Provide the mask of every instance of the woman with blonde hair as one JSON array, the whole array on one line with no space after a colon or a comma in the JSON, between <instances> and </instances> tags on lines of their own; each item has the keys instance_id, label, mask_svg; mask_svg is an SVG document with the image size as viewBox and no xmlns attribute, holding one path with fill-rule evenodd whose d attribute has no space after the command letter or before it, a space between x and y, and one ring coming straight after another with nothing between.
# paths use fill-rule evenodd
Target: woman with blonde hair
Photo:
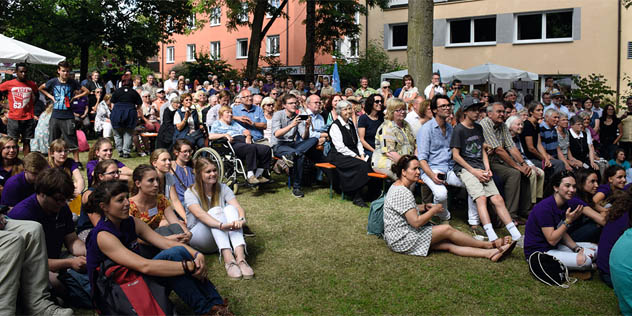
<instances>
[{"instance_id":1,"label":"woman with blonde hair","mask_svg":"<svg viewBox=\"0 0 632 316\"><path fill-rule=\"evenodd\" d=\"M50 143L48 157L50 168L60 168L72 177L74 186L74 196L80 195L84 189L84 180L80 172L77 162L73 159L68 157L69 150L68 145L62 138L54 140L51 144Z\"/></svg>"},{"instance_id":2,"label":"woman with blonde hair","mask_svg":"<svg viewBox=\"0 0 632 316\"><path fill-rule=\"evenodd\" d=\"M264 133L264 139L265 139L269 142L272 137L272 116L275 112L274 108L275 104L275 100L271 97L267 97L262 100L261 105L262 108L267 122L267 126L263 133Z\"/></svg>"},{"instance_id":3,"label":"woman with blonde hair","mask_svg":"<svg viewBox=\"0 0 632 316\"><path fill-rule=\"evenodd\" d=\"M19 150L18 143L16 139L6 136L0 137L0 148L1 152L0 167L0 192L2 187L5 183L10 177L19 173L24 170L24 165L21 159L18 158Z\"/></svg>"},{"instance_id":4,"label":"woman with blonde hair","mask_svg":"<svg viewBox=\"0 0 632 316\"><path fill-rule=\"evenodd\" d=\"M150 156L150 163L155 169L157 173L159 183L158 192L169 199L177 215L182 219L186 219L186 213L177 193L175 185L177 180L172 172L171 167L172 162L171 155L167 149L159 148L154 150Z\"/></svg>"},{"instance_id":5,"label":"woman with blonde hair","mask_svg":"<svg viewBox=\"0 0 632 316\"><path fill-rule=\"evenodd\" d=\"M397 163L401 156L414 154L416 147L416 141L410 126L405 120L406 112L406 104L400 99L396 98L392 98L386 101L387 112L384 121L377 131L375 141L375 150L372 155L371 164L375 172L382 173L388 175L390 179L397 180L397 176L391 171L391 166Z\"/></svg>"},{"instance_id":6,"label":"woman with blonde hair","mask_svg":"<svg viewBox=\"0 0 632 316\"><path fill-rule=\"evenodd\" d=\"M112 125L110 120L110 116L112 109L113 105L111 101L112 94L106 94L101 102L97 106L96 114L95 117L94 128L97 133L102 132L102 137L109 138L113 136Z\"/></svg>"},{"instance_id":7,"label":"woman with blonde hair","mask_svg":"<svg viewBox=\"0 0 632 316\"><path fill-rule=\"evenodd\" d=\"M254 271L245 260L246 246L242 228L246 222L245 212L236 199L232 190L224 184L218 181L219 177L217 165L206 157L199 157L195 162L195 171L196 175L195 183L185 191L185 202L187 217L187 226L192 234L190 245L195 248L205 253L209 253L220 250L220 257L224 258L225 266L228 276L232 279L251 279L254 275Z\"/></svg>"}]
</instances>

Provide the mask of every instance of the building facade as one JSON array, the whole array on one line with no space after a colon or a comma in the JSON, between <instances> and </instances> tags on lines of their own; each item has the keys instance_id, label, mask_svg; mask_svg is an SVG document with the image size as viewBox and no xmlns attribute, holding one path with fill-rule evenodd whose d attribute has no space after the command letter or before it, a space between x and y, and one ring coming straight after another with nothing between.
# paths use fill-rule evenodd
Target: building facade
<instances>
[{"instance_id":1,"label":"building facade","mask_svg":"<svg viewBox=\"0 0 632 316\"><path fill-rule=\"evenodd\" d=\"M569 83L571 75L603 74L612 88L616 89L619 82L621 95L626 93L624 74L632 75L632 8L624 9L618 0L435 0L433 28L434 62L465 69L488 62L538 73L541 79L551 75L561 82ZM407 38L408 0L390 0L390 8L383 10L376 8L371 9L366 17L362 17L363 33L360 37L360 47L365 50L367 41L381 42L391 58L397 58L402 64L407 64ZM545 80L539 80L537 93Z\"/></svg>"}]
</instances>

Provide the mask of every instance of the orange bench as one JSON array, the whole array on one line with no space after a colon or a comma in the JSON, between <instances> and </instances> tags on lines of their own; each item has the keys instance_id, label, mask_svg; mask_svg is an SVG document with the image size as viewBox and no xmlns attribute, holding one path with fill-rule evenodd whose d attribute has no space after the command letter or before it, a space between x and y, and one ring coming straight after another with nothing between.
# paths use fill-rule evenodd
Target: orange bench
<instances>
[{"instance_id":1,"label":"orange bench","mask_svg":"<svg viewBox=\"0 0 632 316\"><path fill-rule=\"evenodd\" d=\"M330 163L325 163L316 163L315 166L319 168L332 170L330 169L336 169L336 166ZM332 178L328 176L329 184L329 191L330 199L333 198L333 180ZM344 199L344 193L342 193L342 199Z\"/></svg>"}]
</instances>

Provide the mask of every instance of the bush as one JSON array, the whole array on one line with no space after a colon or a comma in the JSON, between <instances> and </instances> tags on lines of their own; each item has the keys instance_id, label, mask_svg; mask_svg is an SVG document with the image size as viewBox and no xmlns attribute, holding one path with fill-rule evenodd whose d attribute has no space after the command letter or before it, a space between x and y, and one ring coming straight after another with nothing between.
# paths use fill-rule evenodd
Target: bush
<instances>
[{"instance_id":1,"label":"bush","mask_svg":"<svg viewBox=\"0 0 632 316\"><path fill-rule=\"evenodd\" d=\"M217 75L220 81L229 80L237 80L240 78L237 70L233 69L231 65L227 61L220 59L211 59L209 55L205 53L201 53L197 55L195 62L185 62L173 67L172 70L175 70L178 75L182 75L193 81L197 79L200 83L208 79L209 74Z\"/></svg>"},{"instance_id":2,"label":"bush","mask_svg":"<svg viewBox=\"0 0 632 316\"><path fill-rule=\"evenodd\" d=\"M604 101L612 101L613 96L615 95L616 91L611 89L611 87L607 84L607 80L604 75L598 74L593 73L586 77L577 76L573 77L573 81L578 88L572 90L571 95L574 98L582 100L589 97L593 99L598 99Z\"/></svg>"}]
</instances>

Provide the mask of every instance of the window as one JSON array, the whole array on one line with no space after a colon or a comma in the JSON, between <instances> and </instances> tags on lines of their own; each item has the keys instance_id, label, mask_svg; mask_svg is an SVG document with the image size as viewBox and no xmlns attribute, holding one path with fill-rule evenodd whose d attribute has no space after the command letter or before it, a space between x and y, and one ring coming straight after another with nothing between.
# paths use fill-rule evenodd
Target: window
<instances>
[{"instance_id":1,"label":"window","mask_svg":"<svg viewBox=\"0 0 632 316\"><path fill-rule=\"evenodd\" d=\"M268 10L272 11L279 8L280 6L280 0L268 0L268 4L269 6ZM272 18L272 14L269 12L266 13L266 18Z\"/></svg>"},{"instance_id":2,"label":"window","mask_svg":"<svg viewBox=\"0 0 632 316\"><path fill-rule=\"evenodd\" d=\"M236 58L247 58L248 56L248 39L238 39L237 42L237 54Z\"/></svg>"},{"instance_id":3,"label":"window","mask_svg":"<svg viewBox=\"0 0 632 316\"><path fill-rule=\"evenodd\" d=\"M357 38L353 38L349 40L349 57L359 57L359 39Z\"/></svg>"},{"instance_id":4,"label":"window","mask_svg":"<svg viewBox=\"0 0 632 316\"><path fill-rule=\"evenodd\" d=\"M627 59L632 59L632 42L628 42L627 53Z\"/></svg>"},{"instance_id":5,"label":"window","mask_svg":"<svg viewBox=\"0 0 632 316\"><path fill-rule=\"evenodd\" d=\"M573 11L562 11L558 12L532 13L516 15L515 20L515 42L525 42L562 41L570 41L573 37Z\"/></svg>"},{"instance_id":6,"label":"window","mask_svg":"<svg viewBox=\"0 0 632 316\"><path fill-rule=\"evenodd\" d=\"M407 24L395 24L389 26L389 35L388 49L407 49L407 37L408 31Z\"/></svg>"},{"instance_id":7,"label":"window","mask_svg":"<svg viewBox=\"0 0 632 316\"><path fill-rule=\"evenodd\" d=\"M217 26L221 25L221 7L216 7L211 10L210 19L210 26Z\"/></svg>"},{"instance_id":8,"label":"window","mask_svg":"<svg viewBox=\"0 0 632 316\"><path fill-rule=\"evenodd\" d=\"M175 59L175 47L173 46L169 46L166 50L166 63L174 63Z\"/></svg>"},{"instance_id":9,"label":"window","mask_svg":"<svg viewBox=\"0 0 632 316\"><path fill-rule=\"evenodd\" d=\"M195 13L191 13L193 14L187 18L187 25L189 29L195 29L196 27L196 18Z\"/></svg>"},{"instance_id":10,"label":"window","mask_svg":"<svg viewBox=\"0 0 632 316\"><path fill-rule=\"evenodd\" d=\"M195 61L196 47L196 45L194 44L188 44L187 47L187 61Z\"/></svg>"},{"instance_id":11,"label":"window","mask_svg":"<svg viewBox=\"0 0 632 316\"><path fill-rule=\"evenodd\" d=\"M407 6L408 4L408 0L389 0L388 3L388 7L394 7Z\"/></svg>"},{"instance_id":12,"label":"window","mask_svg":"<svg viewBox=\"0 0 632 316\"><path fill-rule=\"evenodd\" d=\"M477 18L461 20L455 20L449 21L448 28L448 46L478 45L495 44L496 40L496 17L485 17L483 18Z\"/></svg>"},{"instance_id":13,"label":"window","mask_svg":"<svg viewBox=\"0 0 632 316\"><path fill-rule=\"evenodd\" d=\"M211 59L219 59L220 57L220 42L218 41L213 41L215 42L210 42L210 55Z\"/></svg>"},{"instance_id":14,"label":"window","mask_svg":"<svg viewBox=\"0 0 632 316\"><path fill-rule=\"evenodd\" d=\"M266 56L279 56L280 54L280 44L279 39L280 39L279 35L274 35L270 36L267 36L266 47Z\"/></svg>"},{"instance_id":15,"label":"window","mask_svg":"<svg viewBox=\"0 0 632 316\"><path fill-rule=\"evenodd\" d=\"M248 22L249 20L248 7L248 3L246 2L242 2L242 9L239 15L238 16L239 21L244 22Z\"/></svg>"}]
</instances>

